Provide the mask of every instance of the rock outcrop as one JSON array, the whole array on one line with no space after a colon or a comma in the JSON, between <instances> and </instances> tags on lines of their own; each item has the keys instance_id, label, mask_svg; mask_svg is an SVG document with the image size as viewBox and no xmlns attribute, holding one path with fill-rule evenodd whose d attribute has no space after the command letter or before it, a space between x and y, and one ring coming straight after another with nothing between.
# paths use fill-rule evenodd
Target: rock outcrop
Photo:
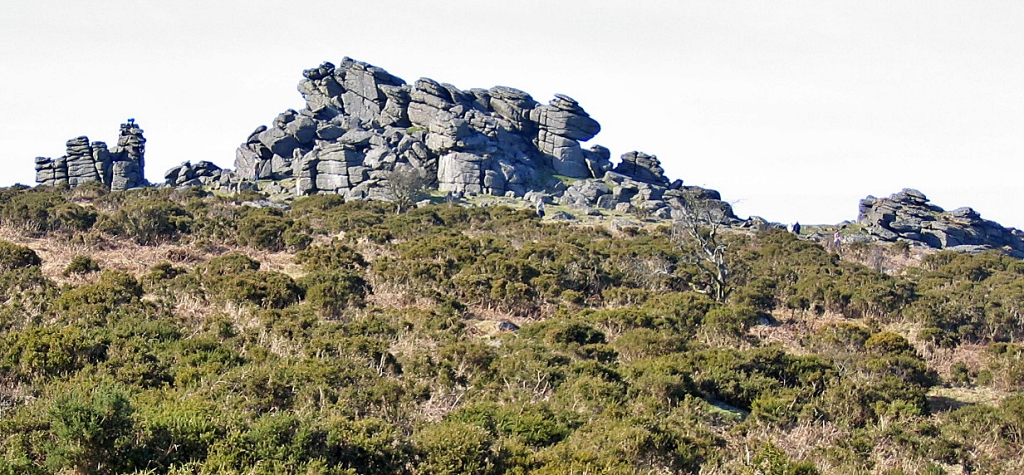
<instances>
[{"instance_id":1,"label":"rock outcrop","mask_svg":"<svg viewBox=\"0 0 1024 475\"><path fill-rule=\"evenodd\" d=\"M687 199L710 199L707 190L681 187L683 182L669 183L656 157L639 152L626 153L614 171L608 148L597 145L584 149L581 141L592 140L601 128L573 98L558 93L548 104L540 104L524 91L502 86L465 91L424 77L410 84L377 67L345 57L338 66L328 62L304 71L298 89L305 101L304 109L284 111L268 126L257 127L236 151L235 176L243 180L294 181L295 194L336 193L351 199L387 199L388 181L396 168L408 166L417 171L429 187L458 194L484 194L521 197L537 193L580 208L641 210L652 215L667 217ZM186 172L168 172L168 183L177 186L190 182ZM736 219L727 203L718 204L725 222Z\"/></svg>"},{"instance_id":2,"label":"rock outcrop","mask_svg":"<svg viewBox=\"0 0 1024 475\"><path fill-rule=\"evenodd\" d=\"M1024 257L1024 235L1018 230L1004 227L995 222L983 219L974 209L964 207L948 212L930 203L923 193L912 189L905 189L887 198L877 198L870 196L860 201L858 222L865 227L868 234L879 240L886 241L904 240L923 244L933 248L972 251L995 248L1019 258Z\"/></svg>"},{"instance_id":3,"label":"rock outcrop","mask_svg":"<svg viewBox=\"0 0 1024 475\"><path fill-rule=\"evenodd\" d=\"M106 143L98 141L92 142L85 135L68 140L66 147L66 155L55 159L40 157L35 158L36 182L46 186L78 186L88 182L98 181L113 191L118 191L147 185L144 175L145 140L142 129L132 120L121 125L118 141L113 150L108 150Z\"/></svg>"},{"instance_id":4,"label":"rock outcrop","mask_svg":"<svg viewBox=\"0 0 1024 475\"><path fill-rule=\"evenodd\" d=\"M170 169L164 174L165 181L168 185L176 187L209 186L230 186L230 175L213 163L208 161L200 161L193 165L189 160L180 165Z\"/></svg>"}]
</instances>

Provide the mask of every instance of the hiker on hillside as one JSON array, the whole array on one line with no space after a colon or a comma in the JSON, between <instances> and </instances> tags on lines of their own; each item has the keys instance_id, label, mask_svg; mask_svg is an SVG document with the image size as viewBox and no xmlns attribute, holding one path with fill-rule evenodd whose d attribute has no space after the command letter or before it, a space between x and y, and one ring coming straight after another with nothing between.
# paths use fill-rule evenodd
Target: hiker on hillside
<instances>
[{"instance_id":1,"label":"hiker on hillside","mask_svg":"<svg viewBox=\"0 0 1024 475\"><path fill-rule=\"evenodd\" d=\"M842 237L839 230L836 230L833 237L834 238L833 243L834 248L838 250L839 249L841 248L842 242Z\"/></svg>"},{"instance_id":2,"label":"hiker on hillside","mask_svg":"<svg viewBox=\"0 0 1024 475\"><path fill-rule=\"evenodd\" d=\"M544 203L542 199L541 199L537 201L536 208L537 217L542 219L545 216Z\"/></svg>"},{"instance_id":3,"label":"hiker on hillside","mask_svg":"<svg viewBox=\"0 0 1024 475\"><path fill-rule=\"evenodd\" d=\"M792 231L794 234L798 235L800 234L801 226L799 222L795 222L792 226Z\"/></svg>"}]
</instances>

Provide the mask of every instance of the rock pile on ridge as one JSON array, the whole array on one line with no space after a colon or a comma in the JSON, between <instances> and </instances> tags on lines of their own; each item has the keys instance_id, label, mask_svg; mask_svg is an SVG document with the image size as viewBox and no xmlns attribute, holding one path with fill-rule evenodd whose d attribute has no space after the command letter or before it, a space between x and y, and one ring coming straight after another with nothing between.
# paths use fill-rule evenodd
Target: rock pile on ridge
<instances>
[{"instance_id":1,"label":"rock pile on ridge","mask_svg":"<svg viewBox=\"0 0 1024 475\"><path fill-rule=\"evenodd\" d=\"M98 141L92 142L85 135L68 140L66 147L66 155L55 159L40 157L35 158L36 182L46 186L76 186L93 181L99 181L112 190L116 191L145 186L144 169L145 140L142 129L133 120L121 125L120 132L117 144L113 150L108 150L106 143Z\"/></svg>"},{"instance_id":2,"label":"rock pile on ridge","mask_svg":"<svg viewBox=\"0 0 1024 475\"><path fill-rule=\"evenodd\" d=\"M643 209L666 217L688 199L716 200L724 221L736 221L730 206L709 190L682 187L682 181L669 183L656 157L639 152L627 153L613 170L609 149L597 145L584 149L581 141L591 140L601 127L573 98L558 93L548 104L540 104L524 91L502 86L465 91L424 77L410 84L377 67L345 57L338 66L328 62L304 71L298 89L305 101L304 109L281 112L269 126L259 126L236 151L235 176L243 180L294 180L295 194L336 193L351 199L388 199L388 181L396 168L408 166L417 171L429 187L458 194L481 194L552 199L583 208ZM180 185L178 172L168 184Z\"/></svg>"},{"instance_id":3,"label":"rock pile on ridge","mask_svg":"<svg viewBox=\"0 0 1024 475\"><path fill-rule=\"evenodd\" d=\"M882 241L892 241L903 240L923 243L933 248L972 251L994 248L1003 250L1015 257L1024 258L1024 234L1017 230L1005 228L995 222L983 219L973 209L964 207L948 212L930 203L923 193L912 189L906 189L887 198L877 198L870 196L860 201L858 222L866 227L868 234Z\"/></svg>"},{"instance_id":4,"label":"rock pile on ridge","mask_svg":"<svg viewBox=\"0 0 1024 475\"><path fill-rule=\"evenodd\" d=\"M166 184L177 187L208 186L230 186L230 174L223 171L220 167L213 163L208 161L200 161L193 165L189 160L180 165L172 168L165 173L164 177Z\"/></svg>"}]
</instances>

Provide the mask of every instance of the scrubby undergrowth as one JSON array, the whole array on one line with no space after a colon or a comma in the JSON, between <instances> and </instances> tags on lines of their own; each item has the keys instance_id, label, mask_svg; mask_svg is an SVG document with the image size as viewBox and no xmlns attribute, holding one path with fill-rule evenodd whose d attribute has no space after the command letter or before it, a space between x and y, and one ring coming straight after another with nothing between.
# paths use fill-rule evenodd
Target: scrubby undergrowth
<instances>
[{"instance_id":1,"label":"scrubby undergrowth","mask_svg":"<svg viewBox=\"0 0 1024 475\"><path fill-rule=\"evenodd\" d=\"M393 208L374 203L344 203L334 195L298 199L288 211L240 206L236 197L214 197L198 191L144 190L111 194L99 189L54 190L8 188L0 194L0 474L369 473L703 473L707 474L1012 473L1024 471L1024 360L1024 263L995 254L969 255L939 253L911 260L903 248L859 247L836 253L782 231L724 233L732 287L722 303L693 290L705 288L705 276L694 264L692 243L657 225L617 230L538 220L529 209L434 205L395 215Z\"/></svg>"}]
</instances>

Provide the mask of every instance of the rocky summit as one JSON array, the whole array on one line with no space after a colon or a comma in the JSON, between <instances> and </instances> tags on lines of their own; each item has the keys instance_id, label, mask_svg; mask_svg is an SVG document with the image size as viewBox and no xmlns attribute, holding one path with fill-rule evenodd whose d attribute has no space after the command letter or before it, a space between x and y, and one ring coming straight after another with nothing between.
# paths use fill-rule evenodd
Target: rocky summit
<instances>
[{"instance_id":1,"label":"rocky summit","mask_svg":"<svg viewBox=\"0 0 1024 475\"><path fill-rule=\"evenodd\" d=\"M594 138L602 128L575 99L560 93L543 105L525 92L505 86L465 90L424 77L410 84L375 66L345 57L337 66L328 62L304 71L298 89L305 101L304 109L281 112L270 125L258 126L237 150L235 164L238 180L295 181L285 187L296 194L335 193L350 199L388 199L389 181L397 168L410 167L433 189L460 194L481 194L550 200L585 209L641 210L654 216L670 217L673 209L682 211L688 199L710 200L724 222L737 220L730 207L712 190L682 186L682 180L668 181L656 156L630 151L614 168L607 148L597 145L586 148L580 143Z\"/></svg>"},{"instance_id":2,"label":"rocky summit","mask_svg":"<svg viewBox=\"0 0 1024 475\"><path fill-rule=\"evenodd\" d=\"M66 155L58 158L39 157L35 158L36 182L46 186L77 186L88 182L99 181L113 191L118 191L147 185L144 175L145 138L141 129L132 119L121 125L117 144L111 151L104 142L96 141L92 142L85 136L76 137L67 141Z\"/></svg>"},{"instance_id":3,"label":"rocky summit","mask_svg":"<svg viewBox=\"0 0 1024 475\"><path fill-rule=\"evenodd\" d=\"M877 198L870 196L861 200L858 221L871 236L883 241L895 241L902 240L924 244L932 248L949 249L972 252L988 249L1000 249L1017 258L1024 258L1024 236L1020 231L1002 226L995 222L983 219L973 209L964 207L948 212L930 203L922 192L911 189L906 189L887 198Z\"/></svg>"},{"instance_id":4,"label":"rocky summit","mask_svg":"<svg viewBox=\"0 0 1024 475\"><path fill-rule=\"evenodd\" d=\"M304 71L297 88L306 106L279 113L270 124L257 127L237 149L232 171L208 161L184 162L163 174L167 187L201 187L227 193L250 190L281 197L336 193L348 200L397 200L396 191L407 180L455 196L492 195L561 204L587 215L600 215L605 211L632 213L658 219L679 218L699 207L704 217L729 225L757 228L776 226L756 217L740 221L717 191L683 184L683 180L667 178L657 156L637 151L627 152L614 164L609 149L600 145L583 146L601 131L601 126L574 98L558 93L544 105L522 90L501 86L465 90L425 77L409 83L376 66L345 57L337 66L328 62ZM919 191L908 189L884 199L870 196L861 201L859 219L869 240L905 241L934 248L971 252L995 248L1024 259L1024 235L984 219L969 207L947 212L932 204ZM50 186L76 186L97 180L113 191L148 185L143 176L145 137L131 118L122 127L114 149L83 136L68 140L66 155L56 159L36 158L36 182Z\"/></svg>"}]
</instances>

